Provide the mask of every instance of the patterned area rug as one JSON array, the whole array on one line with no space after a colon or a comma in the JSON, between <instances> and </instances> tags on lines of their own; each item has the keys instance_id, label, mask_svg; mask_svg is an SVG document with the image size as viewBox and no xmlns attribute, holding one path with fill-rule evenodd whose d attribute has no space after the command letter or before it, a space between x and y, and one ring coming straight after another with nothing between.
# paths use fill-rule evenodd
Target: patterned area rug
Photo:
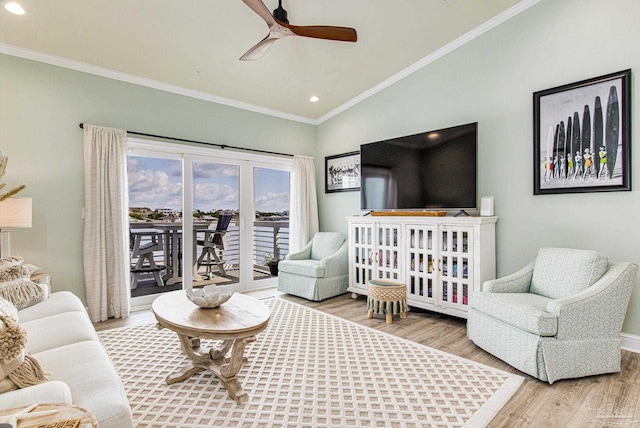
<instances>
[{"instance_id":1,"label":"patterned area rug","mask_svg":"<svg viewBox=\"0 0 640 428\"><path fill-rule=\"evenodd\" d=\"M524 378L449 354L278 298L266 302L272 312L270 324L245 351L248 361L238 375L241 384L250 397L247 403L238 406L228 395L215 376L202 372L181 383L167 385L164 378L189 363L179 347L177 335L169 330L158 330L152 325L102 331L99 336L121 377L129 398L137 427L430 427L485 426L517 390Z\"/></svg>"}]
</instances>

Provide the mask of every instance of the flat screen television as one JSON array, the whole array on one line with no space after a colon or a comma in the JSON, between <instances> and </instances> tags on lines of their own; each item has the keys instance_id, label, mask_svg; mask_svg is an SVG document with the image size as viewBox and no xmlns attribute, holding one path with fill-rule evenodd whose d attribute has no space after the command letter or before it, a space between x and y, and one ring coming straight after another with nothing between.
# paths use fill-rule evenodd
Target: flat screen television
<instances>
[{"instance_id":1,"label":"flat screen television","mask_svg":"<svg viewBox=\"0 0 640 428\"><path fill-rule=\"evenodd\" d=\"M463 125L361 145L361 210L462 210L477 209L477 122Z\"/></svg>"}]
</instances>

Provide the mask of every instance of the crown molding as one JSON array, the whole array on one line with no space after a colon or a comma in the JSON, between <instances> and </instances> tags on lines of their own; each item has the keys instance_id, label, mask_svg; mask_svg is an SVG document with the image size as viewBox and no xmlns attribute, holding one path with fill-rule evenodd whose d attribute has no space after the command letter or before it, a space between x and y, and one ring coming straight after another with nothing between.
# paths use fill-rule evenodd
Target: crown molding
<instances>
[{"instance_id":1,"label":"crown molding","mask_svg":"<svg viewBox=\"0 0 640 428\"><path fill-rule=\"evenodd\" d=\"M329 112L317 119L292 114L251 104L145 78L65 58L7 44L0 43L0 53L57 66L98 76L155 89L184 96L283 119L317 126L363 101L423 68L519 14L543 0L522 0L515 5L469 32L401 71Z\"/></svg>"},{"instance_id":2,"label":"crown molding","mask_svg":"<svg viewBox=\"0 0 640 428\"><path fill-rule=\"evenodd\" d=\"M255 105L198 91L145 78L86 63L7 44L0 42L0 53L61 67L98 76L133 84L175 94L236 108L292 121L315 125L317 121L313 119Z\"/></svg>"},{"instance_id":3,"label":"crown molding","mask_svg":"<svg viewBox=\"0 0 640 428\"><path fill-rule=\"evenodd\" d=\"M316 126L343 112L414 73L473 40L542 1L543 0L523 0L505 11L460 37L417 62L394 75L317 119Z\"/></svg>"}]
</instances>

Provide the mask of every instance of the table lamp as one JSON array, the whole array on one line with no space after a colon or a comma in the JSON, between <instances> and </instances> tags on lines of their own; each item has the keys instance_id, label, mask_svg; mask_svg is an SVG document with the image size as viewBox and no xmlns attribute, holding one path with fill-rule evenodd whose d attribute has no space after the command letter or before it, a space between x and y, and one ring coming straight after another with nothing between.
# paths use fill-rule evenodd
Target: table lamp
<instances>
[{"instance_id":1,"label":"table lamp","mask_svg":"<svg viewBox=\"0 0 640 428\"><path fill-rule=\"evenodd\" d=\"M10 197L0 202L0 257L10 257L10 236L8 231L3 231L4 228L32 228L32 199L27 197Z\"/></svg>"}]
</instances>

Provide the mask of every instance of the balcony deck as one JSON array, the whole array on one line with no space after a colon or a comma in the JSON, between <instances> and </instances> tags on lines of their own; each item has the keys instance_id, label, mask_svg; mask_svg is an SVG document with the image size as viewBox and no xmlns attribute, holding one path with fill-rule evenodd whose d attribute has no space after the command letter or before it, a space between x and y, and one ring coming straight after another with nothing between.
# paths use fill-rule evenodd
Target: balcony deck
<instances>
[{"instance_id":1,"label":"balcony deck","mask_svg":"<svg viewBox=\"0 0 640 428\"><path fill-rule=\"evenodd\" d=\"M268 268L265 264L265 260L269 257L285 258L289 251L289 220L269 220L257 219L253 224L253 235L254 245L252 253L253 277L255 281L272 277ZM224 276L214 270L212 277L194 283L195 286L211 283L239 283L240 259L240 251L239 228L237 221L232 220L224 237L225 247L221 254L226 274ZM137 288L131 290L131 296L135 297L177 290L183 288L181 283L159 287L151 274L140 276ZM168 223L156 222L130 222L130 230L149 229ZM156 251L153 258L159 266L166 264L164 251ZM195 260L202 253L202 246L196 245ZM200 266L198 274L205 274L205 266ZM216 221L209 223L209 229L215 229ZM137 262L137 258L131 258L132 267ZM179 254L182 254L182 249L178 248ZM166 246L169 239L165 239ZM180 238L179 245L183 242Z\"/></svg>"}]
</instances>

